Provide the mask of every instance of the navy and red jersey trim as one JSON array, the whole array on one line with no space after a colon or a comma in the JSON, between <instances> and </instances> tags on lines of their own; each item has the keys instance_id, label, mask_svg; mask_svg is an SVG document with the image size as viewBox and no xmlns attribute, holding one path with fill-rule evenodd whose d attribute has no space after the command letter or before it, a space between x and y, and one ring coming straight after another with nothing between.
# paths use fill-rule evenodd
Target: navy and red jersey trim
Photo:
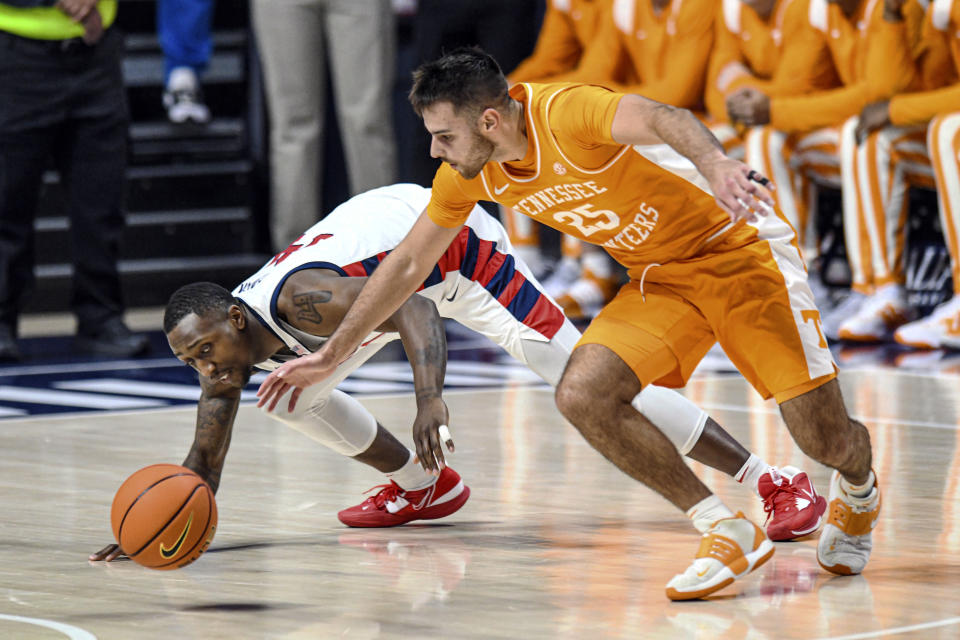
<instances>
[{"instance_id":1,"label":"navy and red jersey trim","mask_svg":"<svg viewBox=\"0 0 960 640\"><path fill-rule=\"evenodd\" d=\"M465 277L479 283L488 291L519 321L548 338L552 338L564 323L563 312L516 269L514 257L498 250L497 242L480 239L470 227L464 226L418 290L441 283L449 272L458 271ZM387 255L389 251L341 267L337 269L351 277L366 277L371 275Z\"/></svg>"}]
</instances>

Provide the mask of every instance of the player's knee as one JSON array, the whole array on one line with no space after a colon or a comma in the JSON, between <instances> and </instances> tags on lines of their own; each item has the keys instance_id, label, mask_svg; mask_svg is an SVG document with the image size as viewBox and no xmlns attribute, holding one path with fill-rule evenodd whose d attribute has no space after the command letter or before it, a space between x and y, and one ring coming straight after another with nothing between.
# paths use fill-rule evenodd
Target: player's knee
<instances>
[{"instance_id":1,"label":"player's knee","mask_svg":"<svg viewBox=\"0 0 960 640\"><path fill-rule=\"evenodd\" d=\"M559 410L567 419L576 424L577 420L590 410L590 406L595 396L583 382L579 376L565 374L560 381L555 390L555 401Z\"/></svg>"},{"instance_id":2,"label":"player's knee","mask_svg":"<svg viewBox=\"0 0 960 640\"><path fill-rule=\"evenodd\" d=\"M301 397L292 411L289 407L290 391L281 397L271 412L267 404L259 408L263 413L271 418L284 422L292 422L301 420L312 411L322 410L328 401L328 397L312 398L309 401L305 398Z\"/></svg>"}]
</instances>

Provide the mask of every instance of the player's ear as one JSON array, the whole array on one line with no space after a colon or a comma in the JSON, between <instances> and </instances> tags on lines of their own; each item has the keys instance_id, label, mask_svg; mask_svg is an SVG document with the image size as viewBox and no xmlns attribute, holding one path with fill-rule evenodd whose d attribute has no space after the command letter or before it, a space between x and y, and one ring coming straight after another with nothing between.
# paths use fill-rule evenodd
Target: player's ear
<instances>
[{"instance_id":1,"label":"player's ear","mask_svg":"<svg viewBox=\"0 0 960 640\"><path fill-rule=\"evenodd\" d=\"M239 305L232 305L228 311L228 317L230 322L234 327L236 329L241 331L245 329L246 325L246 317Z\"/></svg>"},{"instance_id":2,"label":"player's ear","mask_svg":"<svg viewBox=\"0 0 960 640\"><path fill-rule=\"evenodd\" d=\"M492 107L484 110L480 116L480 128L483 133L490 133L500 126L502 119L501 113Z\"/></svg>"}]
</instances>

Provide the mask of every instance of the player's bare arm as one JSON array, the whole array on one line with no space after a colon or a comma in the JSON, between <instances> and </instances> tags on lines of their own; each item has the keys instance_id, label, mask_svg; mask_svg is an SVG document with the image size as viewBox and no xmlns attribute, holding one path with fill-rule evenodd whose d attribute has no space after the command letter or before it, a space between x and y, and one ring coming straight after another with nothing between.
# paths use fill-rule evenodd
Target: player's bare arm
<instances>
[{"instance_id":1,"label":"player's bare arm","mask_svg":"<svg viewBox=\"0 0 960 640\"><path fill-rule=\"evenodd\" d=\"M315 353L284 364L268 376L258 389L259 407L267 404L272 407L287 390L293 387L301 390L328 377L342 361L355 351L364 337L383 324L420 285L459 231L459 227L447 228L439 226L423 213L403 241L385 259L370 278L328 341Z\"/></svg>"},{"instance_id":2,"label":"player's bare arm","mask_svg":"<svg viewBox=\"0 0 960 640\"><path fill-rule=\"evenodd\" d=\"M709 182L717 202L735 221L741 219L755 221L757 215L766 215L765 206L773 206L774 202L766 187L772 188L770 181L740 162L727 157L722 146L712 133L689 111L631 94L620 100L612 125L612 137L621 144L642 145L667 144L692 161L699 171Z\"/></svg>"},{"instance_id":3,"label":"player's bare arm","mask_svg":"<svg viewBox=\"0 0 960 640\"><path fill-rule=\"evenodd\" d=\"M241 389L214 382L202 374L199 376L202 392L198 405L195 439L182 465L194 471L203 478L216 494L219 485L221 473L231 438L233 423L239 406ZM88 556L91 561L112 561L125 554L118 544L111 544Z\"/></svg>"},{"instance_id":4,"label":"player's bare arm","mask_svg":"<svg viewBox=\"0 0 960 640\"><path fill-rule=\"evenodd\" d=\"M202 392L198 405L195 439L182 465L194 471L204 479L215 493L218 489L222 470L231 439L233 425L241 397L241 389L218 384L201 375L200 380Z\"/></svg>"},{"instance_id":5,"label":"player's bare arm","mask_svg":"<svg viewBox=\"0 0 960 640\"><path fill-rule=\"evenodd\" d=\"M413 436L419 458L425 469L438 471L444 460L438 428L448 422L448 410L441 397L446 363L446 335L441 319L433 302L420 296L411 295L388 319L374 329L378 331L398 332L412 368L418 412L413 427ZM330 270L306 269L293 274L285 283L278 300L278 312L288 323L305 332L319 336L329 336L341 323L367 282L368 278L344 277ZM291 396L290 409L294 408L301 391L298 387Z\"/></svg>"}]
</instances>

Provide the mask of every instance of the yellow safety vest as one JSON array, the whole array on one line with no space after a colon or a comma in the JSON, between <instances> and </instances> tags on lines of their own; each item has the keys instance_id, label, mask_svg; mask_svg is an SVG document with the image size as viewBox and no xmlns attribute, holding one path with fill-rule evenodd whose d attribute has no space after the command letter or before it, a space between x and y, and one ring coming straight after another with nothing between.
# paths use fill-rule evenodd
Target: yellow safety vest
<instances>
[{"instance_id":1,"label":"yellow safety vest","mask_svg":"<svg viewBox=\"0 0 960 640\"><path fill-rule=\"evenodd\" d=\"M23 37L42 40L63 40L81 37L84 33L83 26L74 22L64 13L58 9L49 7L19 8L0 3L0 30ZM114 22L117 11L117 0L99 0L97 4L105 30Z\"/></svg>"}]
</instances>

